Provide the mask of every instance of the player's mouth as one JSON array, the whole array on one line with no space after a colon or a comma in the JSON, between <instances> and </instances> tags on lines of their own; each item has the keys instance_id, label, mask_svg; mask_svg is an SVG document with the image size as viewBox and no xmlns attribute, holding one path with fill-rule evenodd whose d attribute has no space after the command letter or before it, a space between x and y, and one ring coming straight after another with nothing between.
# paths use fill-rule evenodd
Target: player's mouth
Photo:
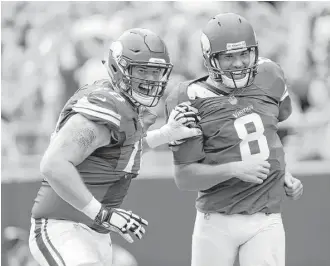
<instances>
[{"instance_id":1,"label":"player's mouth","mask_svg":"<svg viewBox=\"0 0 330 266\"><path fill-rule=\"evenodd\" d=\"M235 71L231 72L233 78L236 80L242 79L246 76L247 72L248 71L244 70L242 71Z\"/></svg>"},{"instance_id":2,"label":"player's mouth","mask_svg":"<svg viewBox=\"0 0 330 266\"><path fill-rule=\"evenodd\" d=\"M138 88L140 93L146 95L151 96L152 92L155 92L156 91L156 87L158 86L152 85L141 84L143 83L139 84Z\"/></svg>"},{"instance_id":3,"label":"player's mouth","mask_svg":"<svg viewBox=\"0 0 330 266\"><path fill-rule=\"evenodd\" d=\"M141 84L139 84L138 88L140 93L145 94L143 95L148 95L151 89L151 87L147 85Z\"/></svg>"}]
</instances>

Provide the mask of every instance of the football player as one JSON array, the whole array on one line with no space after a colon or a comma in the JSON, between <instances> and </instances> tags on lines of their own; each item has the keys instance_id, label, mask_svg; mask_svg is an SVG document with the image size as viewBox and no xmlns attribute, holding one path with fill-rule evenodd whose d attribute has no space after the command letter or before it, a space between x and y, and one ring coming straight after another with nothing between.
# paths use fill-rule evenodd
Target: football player
<instances>
[{"instance_id":1,"label":"football player","mask_svg":"<svg viewBox=\"0 0 330 266\"><path fill-rule=\"evenodd\" d=\"M197 136L183 142L177 143L173 148L176 185L183 190L199 191L196 203L197 212L192 243L192 266L232 266L238 253L241 266L259 266L264 265L281 266L285 265L285 235L281 215L281 207L285 193L294 200L302 195L302 183L286 171L283 147L277 134L278 122L285 120L291 113L291 104L283 72L277 64L268 59L259 57L257 40L252 26L244 17L231 13L216 15L208 22L201 35L201 46L204 59L209 75L190 81L182 83L171 93L166 101L168 115L179 102L190 101L199 111L200 120L197 125L203 131L203 135ZM242 176L241 169L249 165L258 166L257 171L249 171Z\"/></svg>"},{"instance_id":2,"label":"football player","mask_svg":"<svg viewBox=\"0 0 330 266\"><path fill-rule=\"evenodd\" d=\"M154 123L156 116L151 113L148 108L157 105L165 90L172 68L168 52L163 40L150 30L136 28L124 32L120 38L112 44L108 59L104 63L110 76L110 80L100 80L91 85L84 86L75 93L62 109L55 131L40 164L40 171L44 178L32 209L31 226L29 244L31 252L40 265L64 265L68 266L87 265L112 265L112 259L110 231L118 232L126 241L133 242L133 236L140 240L145 233L146 220L131 212L120 208L132 180L139 174L143 142L152 148L168 142L201 134L200 129L184 126L196 121L196 110L187 104L177 108L172 112L167 124L157 130L147 131L150 125Z\"/></svg>"}]
</instances>

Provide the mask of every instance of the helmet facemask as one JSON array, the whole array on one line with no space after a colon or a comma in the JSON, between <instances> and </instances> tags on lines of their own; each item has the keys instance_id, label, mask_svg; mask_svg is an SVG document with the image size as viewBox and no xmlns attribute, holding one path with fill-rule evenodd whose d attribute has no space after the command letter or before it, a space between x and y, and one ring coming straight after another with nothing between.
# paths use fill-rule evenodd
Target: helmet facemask
<instances>
[{"instance_id":1,"label":"helmet facemask","mask_svg":"<svg viewBox=\"0 0 330 266\"><path fill-rule=\"evenodd\" d=\"M171 73L173 65L160 58L150 58L149 61L134 61L122 55L118 56L110 51L109 62L106 66L112 82L115 86L126 94L133 103L137 106L144 105L142 106L152 107L156 106L163 95ZM158 77L153 79L147 79L142 76L134 73L134 69L143 69L147 72L157 70L159 73Z\"/></svg>"},{"instance_id":2,"label":"helmet facemask","mask_svg":"<svg viewBox=\"0 0 330 266\"><path fill-rule=\"evenodd\" d=\"M156 106L163 95L172 69L172 65L164 63L158 63L142 62L134 63L130 63L128 67L123 76L123 80L125 84L126 88L126 92L139 104L150 107ZM144 73L152 73L156 73L151 79L145 78Z\"/></svg>"},{"instance_id":3,"label":"helmet facemask","mask_svg":"<svg viewBox=\"0 0 330 266\"><path fill-rule=\"evenodd\" d=\"M219 82L223 84L227 87L237 89L246 87L252 84L255 76L257 72L258 52L258 46L251 46L243 49L236 49L217 52L210 54L210 56L204 59L207 60L206 65L211 76L214 81ZM220 60L220 56L238 52L243 52L248 50L249 54L249 64L241 68L235 69L222 69L220 65L221 65ZM239 79L234 77L238 75L245 75Z\"/></svg>"}]
</instances>

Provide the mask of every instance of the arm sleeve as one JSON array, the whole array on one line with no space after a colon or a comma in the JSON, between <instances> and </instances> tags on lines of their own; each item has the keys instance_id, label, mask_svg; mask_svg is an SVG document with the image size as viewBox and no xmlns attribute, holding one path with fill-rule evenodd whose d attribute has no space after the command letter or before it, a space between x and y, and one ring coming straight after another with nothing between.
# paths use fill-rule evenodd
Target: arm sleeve
<instances>
[{"instance_id":1,"label":"arm sleeve","mask_svg":"<svg viewBox=\"0 0 330 266\"><path fill-rule=\"evenodd\" d=\"M203 136L197 136L187 140L179 145L175 146L176 147L172 149L173 154L174 162L175 165L186 164L196 163L202 160L206 157L203 146Z\"/></svg>"},{"instance_id":2,"label":"arm sleeve","mask_svg":"<svg viewBox=\"0 0 330 266\"><path fill-rule=\"evenodd\" d=\"M107 95L96 91L80 99L74 104L72 108L74 111L83 115L87 118L94 122L108 126L110 129L118 131L120 127L121 119L121 115L120 115L116 106L116 101Z\"/></svg>"},{"instance_id":3,"label":"arm sleeve","mask_svg":"<svg viewBox=\"0 0 330 266\"><path fill-rule=\"evenodd\" d=\"M288 89L286 84L285 87L285 88L283 93L280 99L280 102L284 101L285 98L290 96L289 95Z\"/></svg>"},{"instance_id":4,"label":"arm sleeve","mask_svg":"<svg viewBox=\"0 0 330 266\"><path fill-rule=\"evenodd\" d=\"M280 103L287 97L289 96L287 84L286 85L287 82L284 73L282 69L277 63L273 62L270 63L272 69L273 75L273 83L271 87L271 92L278 101Z\"/></svg>"},{"instance_id":5,"label":"arm sleeve","mask_svg":"<svg viewBox=\"0 0 330 266\"><path fill-rule=\"evenodd\" d=\"M281 102L280 100L279 109L279 113L278 118L280 123L281 122L285 120L291 115L292 111L292 107L291 100L288 94Z\"/></svg>"},{"instance_id":6,"label":"arm sleeve","mask_svg":"<svg viewBox=\"0 0 330 266\"><path fill-rule=\"evenodd\" d=\"M280 66L276 64L277 69L276 70L278 74L279 86L278 90L279 100L279 113L278 117L280 123L281 122L285 120L291 115L292 111L291 100L289 94L288 88L283 70Z\"/></svg>"}]
</instances>

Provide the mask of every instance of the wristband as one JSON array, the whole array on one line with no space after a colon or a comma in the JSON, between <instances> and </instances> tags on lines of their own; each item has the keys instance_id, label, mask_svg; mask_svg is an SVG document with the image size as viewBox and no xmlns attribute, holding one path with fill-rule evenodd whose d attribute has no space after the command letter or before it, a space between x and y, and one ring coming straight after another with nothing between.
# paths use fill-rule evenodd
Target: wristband
<instances>
[{"instance_id":1,"label":"wristband","mask_svg":"<svg viewBox=\"0 0 330 266\"><path fill-rule=\"evenodd\" d=\"M81 211L93 220L95 220L95 219L99 212L102 206L102 204L93 197L91 200Z\"/></svg>"},{"instance_id":2,"label":"wristband","mask_svg":"<svg viewBox=\"0 0 330 266\"><path fill-rule=\"evenodd\" d=\"M161 145L165 144L169 142L169 134L166 125L158 129L150 131L147 132L147 137L146 135L145 139L148 144L150 148L154 148Z\"/></svg>"}]
</instances>

